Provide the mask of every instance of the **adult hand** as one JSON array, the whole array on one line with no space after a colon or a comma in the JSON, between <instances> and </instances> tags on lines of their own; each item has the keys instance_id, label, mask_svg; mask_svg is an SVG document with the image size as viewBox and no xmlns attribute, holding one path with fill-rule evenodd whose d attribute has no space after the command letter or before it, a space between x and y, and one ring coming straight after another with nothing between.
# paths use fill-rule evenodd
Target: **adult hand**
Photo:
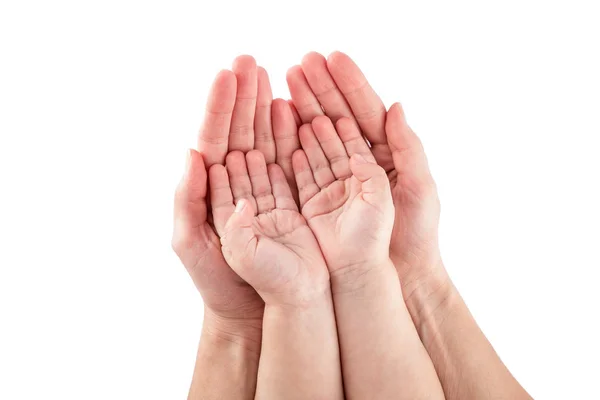
<instances>
[{"instance_id":1,"label":"adult hand","mask_svg":"<svg viewBox=\"0 0 600 400\"><path fill-rule=\"evenodd\" d=\"M433 276L444 275L440 257L437 234L440 209L436 187L430 172L421 142L407 124L399 104L394 104L387 113L383 103L356 64L346 54L335 52L326 59L318 53L309 53L303 59L301 65L293 67L288 71L287 79L292 99L301 121L306 124L321 115L327 115L334 123L343 117L349 118L359 127L371 146L371 153L362 154L369 159L373 157L386 172L390 182L395 210L395 219L390 249L390 256L398 272L403 289L403 296L408 300L414 289Z\"/></svg>"},{"instance_id":2,"label":"adult hand","mask_svg":"<svg viewBox=\"0 0 600 400\"><path fill-rule=\"evenodd\" d=\"M354 62L343 53L335 52L327 59L314 52L304 57L302 65L291 68L287 77L291 94L301 122L310 122L317 116L325 114L335 121L345 116L355 121L370 144L373 159L388 173L395 210L395 218L390 247L390 255L399 276L405 302L421 339L433 363L447 399L495 398L510 399L529 399L530 397L509 372L479 328L447 274L441 260L438 242L438 225L440 209L436 187L432 178L421 142L406 122L401 106L395 103L387 112L381 100Z\"/></svg>"},{"instance_id":3,"label":"adult hand","mask_svg":"<svg viewBox=\"0 0 600 400\"><path fill-rule=\"evenodd\" d=\"M212 218L208 206L207 169L214 164L223 164L229 148L247 151L254 147L254 127L266 135L272 135L270 127L270 88L266 71L258 69L253 58L248 56L240 56L233 62L233 71L225 70L219 72L212 86L207 103L204 120L198 139L198 151L190 150L185 174L180 183L175 196L173 247L201 294L205 305L205 328L215 330L217 334L224 334L239 338L239 327L245 331L243 336L258 352L260 348L260 334L264 304L254 289L236 274L227 264L222 256L220 242L212 225ZM270 146L263 146L268 154ZM261 100L257 108L257 97Z\"/></svg>"}]
</instances>

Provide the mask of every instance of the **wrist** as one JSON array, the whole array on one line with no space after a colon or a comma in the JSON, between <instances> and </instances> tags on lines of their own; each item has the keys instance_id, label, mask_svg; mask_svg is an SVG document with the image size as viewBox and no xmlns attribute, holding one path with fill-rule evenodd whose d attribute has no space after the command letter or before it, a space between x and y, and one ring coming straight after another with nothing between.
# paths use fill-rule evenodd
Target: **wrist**
<instances>
[{"instance_id":1,"label":"wrist","mask_svg":"<svg viewBox=\"0 0 600 400\"><path fill-rule=\"evenodd\" d=\"M373 289L378 287L379 283L398 279L393 263L388 257L380 260L372 260L368 262L354 264L346 267L335 270L330 273L331 285L331 289L334 296L349 294L355 295L359 293Z\"/></svg>"},{"instance_id":2,"label":"wrist","mask_svg":"<svg viewBox=\"0 0 600 400\"><path fill-rule=\"evenodd\" d=\"M188 399L209 399L226 398L245 399L249 400L254 398L260 355L260 340L254 327L248 327L248 323L244 322L224 320L214 315L208 309L205 314L201 338L196 359L196 364L189 392Z\"/></svg>"},{"instance_id":3,"label":"wrist","mask_svg":"<svg viewBox=\"0 0 600 400\"><path fill-rule=\"evenodd\" d=\"M290 298L279 300L269 300L265 301L265 313L270 312L280 314L297 314L312 313L316 310L319 310L332 304L332 299L330 282L328 281L320 288L315 287L305 291L300 290Z\"/></svg>"},{"instance_id":4,"label":"wrist","mask_svg":"<svg viewBox=\"0 0 600 400\"><path fill-rule=\"evenodd\" d=\"M427 336L430 331L435 331L437 326L451 314L453 309L458 302L460 297L444 267L440 259L439 263L426 274L414 279L410 279L406 276L401 283L403 297L414 324L423 340L423 335Z\"/></svg>"},{"instance_id":5,"label":"wrist","mask_svg":"<svg viewBox=\"0 0 600 400\"><path fill-rule=\"evenodd\" d=\"M253 353L260 354L262 335L262 315L258 318L243 318L235 319L222 316L205 307L204 314L204 319L202 327L202 336L214 346L232 346L241 348Z\"/></svg>"}]
</instances>

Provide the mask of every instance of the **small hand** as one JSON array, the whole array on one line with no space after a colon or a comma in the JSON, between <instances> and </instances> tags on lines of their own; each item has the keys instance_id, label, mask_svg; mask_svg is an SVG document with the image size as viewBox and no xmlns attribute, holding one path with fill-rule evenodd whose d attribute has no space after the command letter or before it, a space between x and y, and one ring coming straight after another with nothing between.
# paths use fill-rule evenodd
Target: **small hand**
<instances>
[{"instance_id":1,"label":"small hand","mask_svg":"<svg viewBox=\"0 0 600 400\"><path fill-rule=\"evenodd\" d=\"M245 155L240 152L232 152L227 155L226 168L221 165L213 165L209 172L211 192L211 200L215 226L221 240L223 253L227 262L242 278L253 286L267 304L281 304L297 306L307 305L316 300L320 301L329 288L329 277L321 252L314 236L298 209L282 169L277 164L266 165L264 156L258 151L251 151Z\"/></svg>"},{"instance_id":2,"label":"small hand","mask_svg":"<svg viewBox=\"0 0 600 400\"><path fill-rule=\"evenodd\" d=\"M339 120L336 129L327 117L320 116L314 119L312 123L303 125L300 129L299 136L303 149L294 153L293 164L300 195L300 202L303 214L318 240L332 274L349 267L385 265L389 258L389 244L393 223L393 206L387 177L384 170L376 164L372 158L366 160L355 147L356 143L348 140L353 137L361 139L357 142L365 147L359 150L368 155L369 150L355 125L348 119ZM341 138L347 139L346 148Z\"/></svg>"}]
</instances>

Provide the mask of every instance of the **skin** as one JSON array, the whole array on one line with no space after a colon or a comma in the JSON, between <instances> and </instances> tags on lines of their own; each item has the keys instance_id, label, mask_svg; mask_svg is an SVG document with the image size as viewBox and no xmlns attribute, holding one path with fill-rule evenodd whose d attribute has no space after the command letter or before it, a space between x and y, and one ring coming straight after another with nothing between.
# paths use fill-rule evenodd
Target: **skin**
<instances>
[{"instance_id":1,"label":"skin","mask_svg":"<svg viewBox=\"0 0 600 400\"><path fill-rule=\"evenodd\" d=\"M440 254L438 242L438 227L440 208L436 187L430 172L422 144L407 123L401 105L395 104L387 111L379 97L354 62L345 54L336 51L326 59L318 53L309 53L304 57L300 66L291 67L287 75L288 86L301 122L305 124L322 115L327 115L334 123L345 117L359 128L371 145L370 152L362 151L363 158L375 161L387 173L395 212L394 222L389 253L401 284L403 297L419 335L435 367L447 399L529 399L530 397L509 372L479 328L445 270ZM342 137L345 147L358 146L360 141L356 136L350 142Z\"/></svg>"},{"instance_id":2,"label":"skin","mask_svg":"<svg viewBox=\"0 0 600 400\"><path fill-rule=\"evenodd\" d=\"M250 285L230 268L222 255L220 241L212 223L213 218L208 201L208 168L215 164L223 164L230 149L248 151L256 146L270 163L278 159L283 165L288 157L291 171L291 157L298 144L291 138L276 141L276 137L293 137L297 129L291 109L285 100L273 100L267 73L249 56L241 56L235 59L232 69L219 72L214 81L207 102L204 119L198 137L198 151L190 150L187 159L186 169L176 191L174 209L174 226L172 246L189 273L203 300L204 308L203 329L188 399L253 399L255 393L263 326L264 301Z\"/></svg>"},{"instance_id":3,"label":"skin","mask_svg":"<svg viewBox=\"0 0 600 400\"><path fill-rule=\"evenodd\" d=\"M321 247L329 268L343 363L342 367L347 399L444 399L443 393L431 361L422 345L403 301L397 274L389 257L389 245L392 232L394 210L388 179L383 169L372 160L368 161L359 152L368 153L369 149L356 126L348 119L340 119L337 125L338 133L328 118L322 116L301 127L299 136L303 148L294 154L293 164L300 195L302 212ZM345 147L340 136L346 139L359 138L363 147L351 146Z\"/></svg>"},{"instance_id":4,"label":"skin","mask_svg":"<svg viewBox=\"0 0 600 400\"><path fill-rule=\"evenodd\" d=\"M327 266L313 233L299 212L282 169L276 164L267 165L261 151L254 150L244 154L238 151L230 152L226 159L226 167L217 164L212 166L209 173L212 210L216 229L221 239L223 255L233 270L255 288L265 303L263 343L259 366L256 399L342 399L343 395L337 334Z\"/></svg>"}]
</instances>

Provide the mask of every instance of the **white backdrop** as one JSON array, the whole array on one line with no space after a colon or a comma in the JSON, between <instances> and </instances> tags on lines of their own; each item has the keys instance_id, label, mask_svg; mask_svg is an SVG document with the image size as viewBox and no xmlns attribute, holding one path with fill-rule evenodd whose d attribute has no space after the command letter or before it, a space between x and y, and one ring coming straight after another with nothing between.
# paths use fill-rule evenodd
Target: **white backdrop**
<instances>
[{"instance_id":1,"label":"white backdrop","mask_svg":"<svg viewBox=\"0 0 600 400\"><path fill-rule=\"evenodd\" d=\"M483 329L513 373L536 399L600 399L597 377L600 370L598 270L600 266L600 160L597 147L600 130L600 16L591 1L417 2L299 2L107 1L99 2L3 0L0 4L0 399L174 399L186 397L202 321L201 299L170 247L172 194L184 166L186 147L194 146L209 85L220 68L228 68L235 55L250 53L269 71L275 96L288 98L284 72L307 52L343 50L355 59L386 103L402 100L411 125L423 139L440 192L442 204L441 240L445 265Z\"/></svg>"}]
</instances>

